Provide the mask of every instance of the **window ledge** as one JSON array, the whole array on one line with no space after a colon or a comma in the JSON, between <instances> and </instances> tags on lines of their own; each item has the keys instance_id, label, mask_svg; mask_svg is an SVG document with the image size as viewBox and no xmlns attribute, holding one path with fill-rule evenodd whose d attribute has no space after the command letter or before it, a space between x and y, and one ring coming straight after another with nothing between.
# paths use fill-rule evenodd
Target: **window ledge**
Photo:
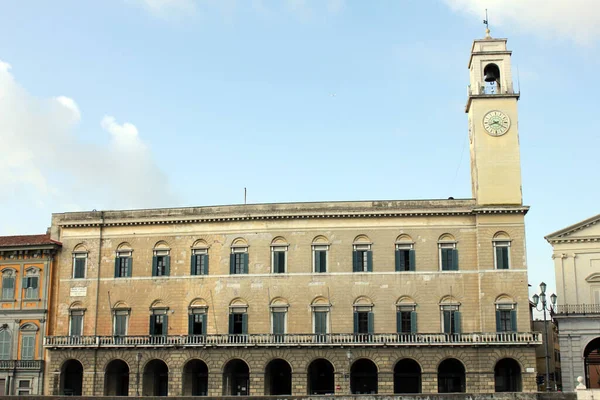
<instances>
[{"instance_id":1,"label":"window ledge","mask_svg":"<svg viewBox=\"0 0 600 400\"><path fill-rule=\"evenodd\" d=\"M0 299L0 303L9 303L11 302L16 303L17 300L15 299Z\"/></svg>"}]
</instances>

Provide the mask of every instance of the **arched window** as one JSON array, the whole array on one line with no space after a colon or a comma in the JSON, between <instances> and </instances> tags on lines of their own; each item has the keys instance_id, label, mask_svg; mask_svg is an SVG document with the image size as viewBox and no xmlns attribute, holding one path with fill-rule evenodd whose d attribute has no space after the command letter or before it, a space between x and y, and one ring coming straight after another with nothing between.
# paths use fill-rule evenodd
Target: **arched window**
<instances>
[{"instance_id":1,"label":"arched window","mask_svg":"<svg viewBox=\"0 0 600 400\"><path fill-rule=\"evenodd\" d=\"M314 332L316 341L321 342L327 341L327 335L329 331L329 313L331 306L329 300L323 297L318 297L314 299L311 305L313 316L313 332Z\"/></svg>"},{"instance_id":2,"label":"arched window","mask_svg":"<svg viewBox=\"0 0 600 400\"><path fill-rule=\"evenodd\" d=\"M354 333L357 340L362 341L370 341L370 335L374 333L374 323L373 302L368 297L358 297L353 304L353 319Z\"/></svg>"},{"instance_id":3,"label":"arched window","mask_svg":"<svg viewBox=\"0 0 600 400\"><path fill-rule=\"evenodd\" d=\"M355 238L353 245L353 272L372 272L373 268L372 253L372 243L369 238L365 235L360 235Z\"/></svg>"},{"instance_id":4,"label":"arched window","mask_svg":"<svg viewBox=\"0 0 600 400\"><path fill-rule=\"evenodd\" d=\"M167 306L159 300L157 300L151 305L150 310L151 313L150 318L150 336L164 336L168 335L168 315L169 307Z\"/></svg>"},{"instance_id":5,"label":"arched window","mask_svg":"<svg viewBox=\"0 0 600 400\"><path fill-rule=\"evenodd\" d=\"M238 298L233 300L230 304L229 309L229 335L246 335L248 332L248 303L244 300Z\"/></svg>"},{"instance_id":6,"label":"arched window","mask_svg":"<svg viewBox=\"0 0 600 400\"><path fill-rule=\"evenodd\" d=\"M4 329L0 331L0 360L7 360L11 359L11 336L7 329Z\"/></svg>"},{"instance_id":7,"label":"arched window","mask_svg":"<svg viewBox=\"0 0 600 400\"><path fill-rule=\"evenodd\" d=\"M190 273L193 276L208 275L209 267L209 258L208 251L209 247L206 241L201 239L196 241L193 245L191 250L192 254L191 256Z\"/></svg>"},{"instance_id":8,"label":"arched window","mask_svg":"<svg viewBox=\"0 0 600 400\"><path fill-rule=\"evenodd\" d=\"M37 325L31 324L25 324L20 328L21 334L21 360L31 360L35 359L35 348L36 336L38 329Z\"/></svg>"},{"instance_id":9,"label":"arched window","mask_svg":"<svg viewBox=\"0 0 600 400\"><path fill-rule=\"evenodd\" d=\"M170 248L166 242L160 240L155 246L153 252L152 275L157 277L166 276L170 276Z\"/></svg>"},{"instance_id":10,"label":"arched window","mask_svg":"<svg viewBox=\"0 0 600 400\"><path fill-rule=\"evenodd\" d=\"M113 308L113 336L126 336L128 332L128 322L131 309L126 303L122 302L117 302Z\"/></svg>"},{"instance_id":11,"label":"arched window","mask_svg":"<svg viewBox=\"0 0 600 400\"><path fill-rule=\"evenodd\" d=\"M238 238L233 241L231 246L230 263L230 274L248 274L248 266L249 262L248 251L248 245L246 241L242 238Z\"/></svg>"},{"instance_id":12,"label":"arched window","mask_svg":"<svg viewBox=\"0 0 600 400\"><path fill-rule=\"evenodd\" d=\"M510 296L506 295L502 295L497 298L495 302L496 314L496 332L517 332L517 319L516 304Z\"/></svg>"},{"instance_id":13,"label":"arched window","mask_svg":"<svg viewBox=\"0 0 600 400\"><path fill-rule=\"evenodd\" d=\"M73 275L72 275L74 279L82 279L86 277L86 273L88 254L87 248L81 244L75 247L72 253L73 261Z\"/></svg>"},{"instance_id":14,"label":"arched window","mask_svg":"<svg viewBox=\"0 0 600 400\"><path fill-rule=\"evenodd\" d=\"M278 273L286 273L287 269L287 253L289 245L286 240L282 237L276 237L271 244L271 248L272 272L277 274Z\"/></svg>"},{"instance_id":15,"label":"arched window","mask_svg":"<svg viewBox=\"0 0 600 400\"><path fill-rule=\"evenodd\" d=\"M510 268L510 251L511 241L509 236L504 232L497 232L493 239L494 255L495 269L501 270Z\"/></svg>"},{"instance_id":16,"label":"arched window","mask_svg":"<svg viewBox=\"0 0 600 400\"><path fill-rule=\"evenodd\" d=\"M440 271L456 271L459 269L458 264L458 257L457 242L455 238L450 234L443 234L438 240Z\"/></svg>"},{"instance_id":17,"label":"arched window","mask_svg":"<svg viewBox=\"0 0 600 400\"><path fill-rule=\"evenodd\" d=\"M313 239L312 245L313 261L313 271L316 273L324 273L328 272L328 254L330 243L326 237L322 236L318 236Z\"/></svg>"},{"instance_id":18,"label":"arched window","mask_svg":"<svg viewBox=\"0 0 600 400\"><path fill-rule=\"evenodd\" d=\"M403 296L398 300L396 304L397 316L397 333L407 334L408 333L417 333L417 320L416 305L415 301L411 298L407 296Z\"/></svg>"},{"instance_id":19,"label":"arched window","mask_svg":"<svg viewBox=\"0 0 600 400\"><path fill-rule=\"evenodd\" d=\"M115 262L115 278L132 277L132 250L131 246L127 243L123 243L118 246L116 253Z\"/></svg>"},{"instance_id":20,"label":"arched window","mask_svg":"<svg viewBox=\"0 0 600 400\"><path fill-rule=\"evenodd\" d=\"M70 336L83 336L83 328L85 308L83 308L82 304L78 302L74 302L70 307L69 311L70 315L69 328L69 332Z\"/></svg>"},{"instance_id":21,"label":"arched window","mask_svg":"<svg viewBox=\"0 0 600 400\"><path fill-rule=\"evenodd\" d=\"M450 296L446 296L441 300L440 304L441 318L442 330L444 333L451 334L461 333L461 323L460 304L454 297Z\"/></svg>"},{"instance_id":22,"label":"arched window","mask_svg":"<svg viewBox=\"0 0 600 400\"><path fill-rule=\"evenodd\" d=\"M31 300L35 299L39 299L39 278L40 270L33 267L26 269L25 276L23 279L23 284L22 286L25 291L25 299L29 299Z\"/></svg>"},{"instance_id":23,"label":"arched window","mask_svg":"<svg viewBox=\"0 0 600 400\"><path fill-rule=\"evenodd\" d=\"M16 272L11 269L5 269L2 273L2 300L13 300L15 296L15 278Z\"/></svg>"},{"instance_id":24,"label":"arched window","mask_svg":"<svg viewBox=\"0 0 600 400\"><path fill-rule=\"evenodd\" d=\"M188 334L192 336L206 335L207 331L207 315L208 307L207 302L203 299L197 299L192 301L188 309L189 314L188 317Z\"/></svg>"},{"instance_id":25,"label":"arched window","mask_svg":"<svg viewBox=\"0 0 600 400\"><path fill-rule=\"evenodd\" d=\"M271 311L272 328L271 330L276 341L281 342L285 339L283 335L286 333L287 316L287 312L289 307L288 301L282 298L276 298L271 301L270 307Z\"/></svg>"},{"instance_id":26,"label":"arched window","mask_svg":"<svg viewBox=\"0 0 600 400\"><path fill-rule=\"evenodd\" d=\"M409 235L403 234L396 239L395 246L395 268L396 272L411 271L415 271L415 258L414 241Z\"/></svg>"}]
</instances>

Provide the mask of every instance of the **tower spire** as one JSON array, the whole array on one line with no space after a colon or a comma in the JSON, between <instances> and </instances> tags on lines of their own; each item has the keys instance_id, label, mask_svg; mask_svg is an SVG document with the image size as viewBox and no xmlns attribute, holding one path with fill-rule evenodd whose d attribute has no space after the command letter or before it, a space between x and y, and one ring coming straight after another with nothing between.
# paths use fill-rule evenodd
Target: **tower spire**
<instances>
[{"instance_id":1,"label":"tower spire","mask_svg":"<svg viewBox=\"0 0 600 400\"><path fill-rule=\"evenodd\" d=\"M486 26L486 31L485 29L486 34L485 38L487 39L491 39L490 31L489 27L488 18L488 13L486 8L486 16L483 22Z\"/></svg>"}]
</instances>

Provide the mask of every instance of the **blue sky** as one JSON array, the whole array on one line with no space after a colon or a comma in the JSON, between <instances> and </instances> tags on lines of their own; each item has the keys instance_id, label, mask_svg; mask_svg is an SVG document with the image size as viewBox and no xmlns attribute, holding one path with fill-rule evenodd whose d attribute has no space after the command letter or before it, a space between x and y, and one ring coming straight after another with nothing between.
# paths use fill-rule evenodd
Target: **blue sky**
<instances>
[{"instance_id":1,"label":"blue sky","mask_svg":"<svg viewBox=\"0 0 600 400\"><path fill-rule=\"evenodd\" d=\"M448 198L471 198L466 113L467 64L472 40L483 37L485 7L489 8L492 36L508 38L522 94L519 119L524 202L532 208L526 219L530 282L535 286L543 279L554 289L551 249L542 236L599 213L600 187L598 183L600 137L597 133L600 5L592 0L530 0L408 0L402 1L314 0L116 0L92 2L90 1L0 1L0 137L3 149L0 165L0 234L39 233L49 226L52 212L99 209L232 204L243 202L244 187L248 187L248 202Z\"/></svg>"}]
</instances>

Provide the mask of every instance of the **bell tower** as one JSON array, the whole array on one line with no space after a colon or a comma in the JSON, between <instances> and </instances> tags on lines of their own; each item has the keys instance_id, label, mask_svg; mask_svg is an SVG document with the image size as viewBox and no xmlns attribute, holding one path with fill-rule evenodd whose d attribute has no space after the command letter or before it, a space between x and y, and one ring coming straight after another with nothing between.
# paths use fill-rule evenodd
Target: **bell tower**
<instances>
[{"instance_id":1,"label":"bell tower","mask_svg":"<svg viewBox=\"0 0 600 400\"><path fill-rule=\"evenodd\" d=\"M498 39L490 37L488 28L485 39L474 40L469 61L470 79L468 98L465 111L468 115L471 163L472 194L478 205L522 205L521 177L517 105L520 94L513 89L511 69L511 53L506 46L507 39Z\"/></svg>"}]
</instances>

